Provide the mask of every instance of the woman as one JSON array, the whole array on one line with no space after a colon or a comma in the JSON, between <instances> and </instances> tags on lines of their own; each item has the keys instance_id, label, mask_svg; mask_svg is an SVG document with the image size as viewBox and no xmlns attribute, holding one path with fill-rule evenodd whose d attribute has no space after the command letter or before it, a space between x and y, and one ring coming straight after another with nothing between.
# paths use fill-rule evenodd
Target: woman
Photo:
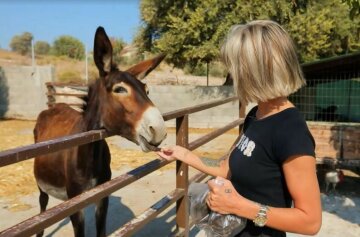
<instances>
[{"instance_id":1,"label":"woman","mask_svg":"<svg viewBox=\"0 0 360 237\"><path fill-rule=\"evenodd\" d=\"M291 232L309 235L314 235L319 231L321 224L321 207L319 187L316 174L315 143L301 114L287 98L305 84L292 42L289 36L281 26L272 21L263 20L251 22L245 25L237 25L233 27L223 45L221 50L222 58L234 80L234 84L242 104L255 101L257 105L246 116L241 137L232 150L228 158L222 161L216 166L197 156L185 148L178 146L163 148L158 154L162 157L169 160L178 159L203 172L224 180L224 186L217 186L213 180L208 183L210 190L207 200L208 206L214 211L224 214L234 214L248 219L246 228L236 236L286 236L286 232Z\"/></svg>"}]
</instances>

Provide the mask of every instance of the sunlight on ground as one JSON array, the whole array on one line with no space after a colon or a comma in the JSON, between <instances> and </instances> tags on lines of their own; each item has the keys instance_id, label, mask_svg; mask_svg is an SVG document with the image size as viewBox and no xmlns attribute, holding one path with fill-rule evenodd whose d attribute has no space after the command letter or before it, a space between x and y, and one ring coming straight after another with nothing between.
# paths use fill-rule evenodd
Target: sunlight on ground
<instances>
[{"instance_id":1,"label":"sunlight on ground","mask_svg":"<svg viewBox=\"0 0 360 237\"><path fill-rule=\"evenodd\" d=\"M31 208L18 200L23 196L28 195L38 190L36 184L33 173L33 159L29 159L21 162L3 167L0 167L0 197L4 198L9 204L8 209L14 211L21 211ZM11 120L0 120L0 151L26 145L33 144L33 129L35 125L35 121ZM109 144L112 157L111 166L112 170L117 170L124 166L128 166L134 168L138 167L158 158L158 157L154 152L145 153L140 150L128 149L120 149L117 145ZM225 150L217 150L215 151L195 151L196 155L212 158L218 158L224 155ZM191 133L205 134L213 130L211 129L190 129ZM160 171L175 168L175 162L174 162L160 169ZM175 129L169 128L167 133L175 133ZM236 134L236 131L230 130L228 134Z\"/></svg>"}]
</instances>

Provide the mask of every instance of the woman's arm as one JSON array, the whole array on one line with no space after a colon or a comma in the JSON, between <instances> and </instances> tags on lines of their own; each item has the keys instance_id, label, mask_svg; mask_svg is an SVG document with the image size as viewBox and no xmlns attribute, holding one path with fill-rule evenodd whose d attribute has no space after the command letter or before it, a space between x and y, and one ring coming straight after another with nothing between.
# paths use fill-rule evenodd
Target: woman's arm
<instances>
[{"instance_id":1,"label":"woman's arm","mask_svg":"<svg viewBox=\"0 0 360 237\"><path fill-rule=\"evenodd\" d=\"M176 159L182 161L187 164L198 170L203 172L209 175L217 177L230 178L229 160L229 156L239 140L241 136L241 134L234 142L231 147L225 158L219 159L212 159L204 157L199 157L186 148L179 146L168 147L161 148L161 151L157 152L159 156L167 160L172 160Z\"/></svg>"},{"instance_id":2,"label":"woman's arm","mask_svg":"<svg viewBox=\"0 0 360 237\"><path fill-rule=\"evenodd\" d=\"M172 147L162 148L161 151L157 152L159 156L168 160L172 160L176 159L181 161L191 166L196 169L205 173L213 176L217 176L227 178L229 174L228 155L226 158L217 160L207 158L199 157L186 148L179 146L174 146Z\"/></svg>"},{"instance_id":3,"label":"woman's arm","mask_svg":"<svg viewBox=\"0 0 360 237\"><path fill-rule=\"evenodd\" d=\"M288 189L293 200L294 204L294 208L288 209L282 209L271 211L269 213L269 226L276 228L278 227L285 231L306 234L315 234L320 230L322 218L321 202L319 186L316 174L316 161L314 157L308 156L295 156L289 158L283 165L283 169Z\"/></svg>"},{"instance_id":4,"label":"woman's arm","mask_svg":"<svg viewBox=\"0 0 360 237\"><path fill-rule=\"evenodd\" d=\"M291 232L310 235L316 234L319 230L321 225L321 209L320 192L316 174L316 165L314 157L308 156L295 156L290 158L283 164L283 168L287 185L290 193L294 202L294 208L281 208L269 207L267 214L268 219L266 226L287 232ZM226 181L223 186L219 187L210 180L209 185L211 191L208 200L209 207L214 211L225 214L230 213L253 220L259 211L259 205L243 197L236 192L230 181Z\"/></svg>"}]
</instances>

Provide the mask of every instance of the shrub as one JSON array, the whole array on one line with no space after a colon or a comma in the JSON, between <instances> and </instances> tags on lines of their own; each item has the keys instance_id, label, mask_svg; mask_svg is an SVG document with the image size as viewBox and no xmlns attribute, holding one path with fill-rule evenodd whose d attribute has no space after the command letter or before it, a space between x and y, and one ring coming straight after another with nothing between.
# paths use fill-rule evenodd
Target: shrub
<instances>
[{"instance_id":1,"label":"shrub","mask_svg":"<svg viewBox=\"0 0 360 237\"><path fill-rule=\"evenodd\" d=\"M79 72L75 71L65 71L58 75L58 81L64 83L81 82L81 77Z\"/></svg>"},{"instance_id":2,"label":"shrub","mask_svg":"<svg viewBox=\"0 0 360 237\"><path fill-rule=\"evenodd\" d=\"M53 44L53 50L52 48L53 53L57 56L61 56L64 55L74 59L83 59L85 55L85 50L84 46L81 41L71 36L61 36L55 40Z\"/></svg>"},{"instance_id":3,"label":"shrub","mask_svg":"<svg viewBox=\"0 0 360 237\"><path fill-rule=\"evenodd\" d=\"M25 32L21 35L17 35L13 37L10 43L10 47L12 51L19 53L22 55L26 55L26 54L30 53L31 49L31 41L33 40L33 36L32 34L28 32Z\"/></svg>"},{"instance_id":4,"label":"shrub","mask_svg":"<svg viewBox=\"0 0 360 237\"><path fill-rule=\"evenodd\" d=\"M48 43L44 41L37 41L34 46L34 50L36 54L41 55L45 55L49 54L50 48L50 47L49 43Z\"/></svg>"}]
</instances>

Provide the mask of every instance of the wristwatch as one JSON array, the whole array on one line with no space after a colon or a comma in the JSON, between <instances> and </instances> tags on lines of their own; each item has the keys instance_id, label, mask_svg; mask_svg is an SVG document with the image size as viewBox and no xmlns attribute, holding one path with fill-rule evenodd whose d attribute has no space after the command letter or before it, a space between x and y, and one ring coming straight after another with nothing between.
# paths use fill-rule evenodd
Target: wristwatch
<instances>
[{"instance_id":1,"label":"wristwatch","mask_svg":"<svg viewBox=\"0 0 360 237\"><path fill-rule=\"evenodd\" d=\"M260 207L259 212L257 214L253 221L254 225L260 227L266 226L265 225L267 221L267 211L269 210L268 206L260 204L259 203Z\"/></svg>"}]
</instances>

